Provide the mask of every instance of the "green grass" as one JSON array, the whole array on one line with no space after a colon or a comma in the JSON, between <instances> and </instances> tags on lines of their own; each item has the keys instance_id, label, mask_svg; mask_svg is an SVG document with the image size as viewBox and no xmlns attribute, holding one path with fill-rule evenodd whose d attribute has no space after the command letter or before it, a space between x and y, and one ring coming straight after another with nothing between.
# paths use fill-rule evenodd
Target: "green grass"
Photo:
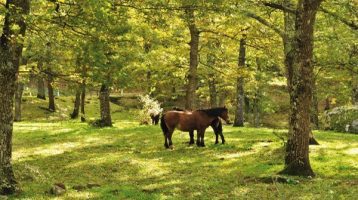
<instances>
[{"instance_id":1,"label":"green grass","mask_svg":"<svg viewBox=\"0 0 358 200\"><path fill-rule=\"evenodd\" d=\"M10 198L19 199L208 199L358 199L358 136L331 132L314 132L321 145L310 147L311 164L318 177L311 179L288 177L299 181L299 184L264 183L261 178L273 176L283 168L283 157L282 142L272 134L273 129L237 128L225 126L224 131L227 144L214 145L214 134L209 128L206 134L206 148L186 145L189 138L188 134L176 131L173 136L174 150L166 150L163 145L164 140L159 126L139 126L135 119L135 113L112 104L114 127L101 129L91 127L77 120L67 121L58 121L67 117L65 109L70 110L72 103L70 99L63 98L63 101L59 101L60 111L54 114L50 114L36 107L44 102L33 99L33 106L24 105L24 122L15 123L13 161L15 173L23 192ZM54 183L64 183L68 189L63 196L53 196L47 192ZM98 115L96 99L93 97L88 106L88 117L93 119ZM87 184L96 184L96 187L86 187ZM82 186L80 192L72 188ZM29 118L36 115L36 120Z\"/></svg>"}]
</instances>

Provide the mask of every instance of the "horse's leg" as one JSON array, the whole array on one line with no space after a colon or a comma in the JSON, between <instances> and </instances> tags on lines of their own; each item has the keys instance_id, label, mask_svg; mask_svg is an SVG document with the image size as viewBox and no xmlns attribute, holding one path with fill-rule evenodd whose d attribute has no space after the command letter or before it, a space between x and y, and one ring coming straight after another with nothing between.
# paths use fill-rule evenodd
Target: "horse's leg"
<instances>
[{"instance_id":1,"label":"horse's leg","mask_svg":"<svg viewBox=\"0 0 358 200\"><path fill-rule=\"evenodd\" d=\"M197 141L197 146L199 147L203 147L205 146L204 139L205 130L197 130L197 138L198 136Z\"/></svg>"},{"instance_id":2,"label":"horse's leg","mask_svg":"<svg viewBox=\"0 0 358 200\"><path fill-rule=\"evenodd\" d=\"M197 139L196 144L199 148L201 143L200 137L201 139L201 133L198 129L197 131Z\"/></svg>"},{"instance_id":3,"label":"horse's leg","mask_svg":"<svg viewBox=\"0 0 358 200\"><path fill-rule=\"evenodd\" d=\"M203 147L205 147L204 139L205 131L204 129L201 133L201 142L200 146Z\"/></svg>"},{"instance_id":4,"label":"horse's leg","mask_svg":"<svg viewBox=\"0 0 358 200\"><path fill-rule=\"evenodd\" d=\"M219 133L221 138L222 144L225 144L225 140L224 136L222 132Z\"/></svg>"},{"instance_id":5,"label":"horse's leg","mask_svg":"<svg viewBox=\"0 0 358 200\"><path fill-rule=\"evenodd\" d=\"M164 145L165 148L169 148L168 141L168 132L165 132L164 135L165 142Z\"/></svg>"},{"instance_id":6,"label":"horse's leg","mask_svg":"<svg viewBox=\"0 0 358 200\"><path fill-rule=\"evenodd\" d=\"M172 141L172 137L174 130L170 130L168 133L168 138L169 146L171 149L173 145Z\"/></svg>"},{"instance_id":7,"label":"horse's leg","mask_svg":"<svg viewBox=\"0 0 358 200\"><path fill-rule=\"evenodd\" d=\"M215 144L218 144L218 137L219 135L215 129L216 141L215 139Z\"/></svg>"},{"instance_id":8,"label":"horse's leg","mask_svg":"<svg viewBox=\"0 0 358 200\"><path fill-rule=\"evenodd\" d=\"M189 145L195 144L194 143L194 131L189 131L190 141L189 140Z\"/></svg>"}]
</instances>

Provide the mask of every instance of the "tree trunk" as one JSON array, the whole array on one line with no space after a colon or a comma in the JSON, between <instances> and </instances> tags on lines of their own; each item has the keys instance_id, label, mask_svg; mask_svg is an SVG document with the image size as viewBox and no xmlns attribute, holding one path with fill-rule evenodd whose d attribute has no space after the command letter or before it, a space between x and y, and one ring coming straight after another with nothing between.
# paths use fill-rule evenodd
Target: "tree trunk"
<instances>
[{"instance_id":1,"label":"tree trunk","mask_svg":"<svg viewBox=\"0 0 358 200\"><path fill-rule=\"evenodd\" d=\"M80 106L81 100L81 88L78 88L76 92L74 106L73 112L70 115L71 119L75 119L78 118Z\"/></svg>"},{"instance_id":2,"label":"tree trunk","mask_svg":"<svg viewBox=\"0 0 358 200\"><path fill-rule=\"evenodd\" d=\"M44 79L42 75L43 66L43 62L42 61L38 61L37 67L38 65L39 74L37 76L37 98L41 99L46 100L45 89L45 84Z\"/></svg>"},{"instance_id":3,"label":"tree trunk","mask_svg":"<svg viewBox=\"0 0 358 200\"><path fill-rule=\"evenodd\" d=\"M6 194L5 195L14 193L17 188L17 183L15 179L11 163L12 151L13 114L13 99L16 88L16 81L19 68L19 61L22 55L23 44L18 42L17 38L25 36L26 26L24 19L24 15L28 14L30 5L29 0L7 0L5 4L5 8L7 11L3 22L4 22L2 34L0 38L0 114L0 195ZM20 28L15 31L11 27L18 26Z\"/></svg>"},{"instance_id":4,"label":"tree trunk","mask_svg":"<svg viewBox=\"0 0 358 200\"><path fill-rule=\"evenodd\" d=\"M188 81L186 95L186 99L185 108L189 110L195 109L196 105L196 97L195 93L197 86L197 75L198 59L199 39L199 35L200 33L196 26L195 21L194 9L190 7L189 7L185 9L186 16L187 18L187 22L190 33L191 40L189 44L190 46L190 64L188 74Z\"/></svg>"},{"instance_id":5,"label":"tree trunk","mask_svg":"<svg viewBox=\"0 0 358 200\"><path fill-rule=\"evenodd\" d=\"M15 95L15 112L14 121L21 121L21 108L22 98L24 87L24 83L20 82L18 82L17 85Z\"/></svg>"},{"instance_id":6,"label":"tree trunk","mask_svg":"<svg viewBox=\"0 0 358 200\"><path fill-rule=\"evenodd\" d=\"M236 109L234 122L233 126L238 127L243 127L244 125L244 104L245 106L244 97L244 78L242 74L239 76L237 80L236 101ZM243 72L244 67L245 69L246 49L246 36L242 36L244 37L240 40L239 54L238 65L238 70L239 72Z\"/></svg>"},{"instance_id":7,"label":"tree trunk","mask_svg":"<svg viewBox=\"0 0 358 200\"><path fill-rule=\"evenodd\" d=\"M325 101L325 105L324 109L325 111L330 110L331 105L330 104L330 98L328 97L326 97Z\"/></svg>"},{"instance_id":8,"label":"tree trunk","mask_svg":"<svg viewBox=\"0 0 358 200\"><path fill-rule=\"evenodd\" d=\"M85 112L85 103L86 89L86 85L85 78L82 82L81 89L81 122L85 122L86 121Z\"/></svg>"},{"instance_id":9,"label":"tree trunk","mask_svg":"<svg viewBox=\"0 0 358 200\"><path fill-rule=\"evenodd\" d=\"M354 86L353 84L352 95L352 104L354 105L358 105L358 84L357 82Z\"/></svg>"},{"instance_id":10,"label":"tree trunk","mask_svg":"<svg viewBox=\"0 0 358 200\"><path fill-rule=\"evenodd\" d=\"M259 103L260 99L258 91L256 91L253 101L253 115L254 127L259 127L260 125L260 114Z\"/></svg>"},{"instance_id":11,"label":"tree trunk","mask_svg":"<svg viewBox=\"0 0 358 200\"><path fill-rule=\"evenodd\" d=\"M109 93L109 89L107 85L103 84L102 85L100 91L99 100L100 98L100 104L101 122L101 126L112 126L111 116L110 109Z\"/></svg>"},{"instance_id":12,"label":"tree trunk","mask_svg":"<svg viewBox=\"0 0 358 200\"><path fill-rule=\"evenodd\" d=\"M217 101L217 95L216 82L215 77L213 77L214 75L212 74L208 81L209 89L210 103L210 107L212 107L213 108L218 106Z\"/></svg>"},{"instance_id":13,"label":"tree trunk","mask_svg":"<svg viewBox=\"0 0 358 200\"><path fill-rule=\"evenodd\" d=\"M313 128L315 129L319 129L319 116L318 105L317 92L315 80L313 80L312 87L312 98L311 115L311 123L313 124Z\"/></svg>"},{"instance_id":14,"label":"tree trunk","mask_svg":"<svg viewBox=\"0 0 358 200\"><path fill-rule=\"evenodd\" d=\"M48 109L53 112L57 111L56 110L55 105L55 100L53 87L52 83L53 85L53 78L51 73L52 72L48 73L47 83L48 91L49 105Z\"/></svg>"},{"instance_id":15,"label":"tree trunk","mask_svg":"<svg viewBox=\"0 0 358 200\"><path fill-rule=\"evenodd\" d=\"M225 106L226 100L226 96L227 98L226 93L225 91L222 91L218 93L219 95L218 94L219 97L218 106L222 107Z\"/></svg>"},{"instance_id":16,"label":"tree trunk","mask_svg":"<svg viewBox=\"0 0 358 200\"><path fill-rule=\"evenodd\" d=\"M319 129L319 120L318 116L319 114L318 107L317 90L316 86L316 82L315 78L313 78L312 89L312 101L311 110L310 114L311 114L310 118L311 120L311 124L313 124L313 129ZM318 141L315 139L313 134L312 131L311 131L309 135L309 144L312 145L319 145Z\"/></svg>"},{"instance_id":17,"label":"tree trunk","mask_svg":"<svg viewBox=\"0 0 358 200\"><path fill-rule=\"evenodd\" d=\"M260 125L260 118L261 110L260 103L262 96L262 88L265 83L261 83L263 82L262 77L262 64L261 59L257 57L256 59L256 63L257 67L255 78L256 83L254 96L252 105L253 117L253 121L254 127L259 127Z\"/></svg>"},{"instance_id":18,"label":"tree trunk","mask_svg":"<svg viewBox=\"0 0 358 200\"><path fill-rule=\"evenodd\" d=\"M311 176L315 175L310 165L309 156L309 135L311 131L310 124L310 109L312 98L312 89L313 67L312 63L313 41L313 31L316 13L322 0L309 1L311 0L298 0L295 21L295 33L293 38L287 38L292 40L291 44L293 48L291 50L294 56L292 60L289 60L291 64L287 70L288 80L288 86L290 98L289 138L286 147L285 168L281 173L290 175Z\"/></svg>"},{"instance_id":19,"label":"tree trunk","mask_svg":"<svg viewBox=\"0 0 358 200\"><path fill-rule=\"evenodd\" d=\"M208 76L209 74L208 81L209 90L210 106L211 108L219 106L217 104L217 96L216 81L215 72L214 74L213 69L207 69L210 70ZM207 64L209 68L215 68L216 58L214 53L213 52L209 52L207 55ZM209 44L209 48L214 48L220 45L218 44L214 45L210 40Z\"/></svg>"}]
</instances>

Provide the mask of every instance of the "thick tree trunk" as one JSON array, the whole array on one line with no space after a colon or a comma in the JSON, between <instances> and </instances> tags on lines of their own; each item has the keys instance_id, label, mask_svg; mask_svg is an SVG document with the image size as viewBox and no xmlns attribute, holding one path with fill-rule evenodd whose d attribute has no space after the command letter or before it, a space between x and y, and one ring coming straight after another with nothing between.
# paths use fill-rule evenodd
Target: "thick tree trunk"
<instances>
[{"instance_id":1,"label":"thick tree trunk","mask_svg":"<svg viewBox=\"0 0 358 200\"><path fill-rule=\"evenodd\" d=\"M43 62L42 61L38 61L37 68L38 66L39 74L37 76L37 98L41 99L46 100L45 89L45 84L44 79L42 75L43 66Z\"/></svg>"},{"instance_id":2,"label":"thick tree trunk","mask_svg":"<svg viewBox=\"0 0 358 200\"><path fill-rule=\"evenodd\" d=\"M189 44L190 46L190 64L188 74L188 81L186 93L186 99L185 108L189 110L195 109L196 105L196 94L195 94L197 86L197 74L198 60L199 38L200 33L197 27L196 28L195 20L194 9L190 7L188 7L185 11L187 19L187 22L190 33L191 40Z\"/></svg>"},{"instance_id":3,"label":"thick tree trunk","mask_svg":"<svg viewBox=\"0 0 358 200\"><path fill-rule=\"evenodd\" d=\"M17 85L15 95L15 112L14 121L21 121L21 108L22 98L24 87L24 83L20 82L19 82L15 85Z\"/></svg>"},{"instance_id":4,"label":"thick tree trunk","mask_svg":"<svg viewBox=\"0 0 358 200\"><path fill-rule=\"evenodd\" d=\"M109 90L108 86L104 84L102 84L100 91L99 100L100 98L100 105L101 121L101 125L104 126L112 126L111 115L110 111Z\"/></svg>"},{"instance_id":5,"label":"thick tree trunk","mask_svg":"<svg viewBox=\"0 0 358 200\"><path fill-rule=\"evenodd\" d=\"M48 109L53 112L57 111L56 110L55 105L55 100L53 86L53 78L51 73L48 74L47 82L48 92L49 104Z\"/></svg>"},{"instance_id":6,"label":"thick tree trunk","mask_svg":"<svg viewBox=\"0 0 358 200\"><path fill-rule=\"evenodd\" d=\"M6 194L5 195L14 193L17 188L17 183L15 179L11 163L12 151L13 114L13 99L16 88L16 82L19 65L19 61L22 55L23 44L18 41L17 38L25 36L26 26L23 15L28 14L30 5L29 4L29 0L7 0L4 8L8 11L5 16L2 34L0 38L0 114L0 195ZM20 28L15 31L11 27L18 26Z\"/></svg>"},{"instance_id":7,"label":"thick tree trunk","mask_svg":"<svg viewBox=\"0 0 358 200\"><path fill-rule=\"evenodd\" d=\"M76 92L74 106L73 112L70 115L71 119L75 119L78 118L80 108L81 100L81 90L79 87Z\"/></svg>"},{"instance_id":8,"label":"thick tree trunk","mask_svg":"<svg viewBox=\"0 0 358 200\"><path fill-rule=\"evenodd\" d=\"M312 98L311 115L311 123L313 124L313 128L315 129L319 129L319 116L318 105L317 92L315 80L314 80L312 84Z\"/></svg>"},{"instance_id":9,"label":"thick tree trunk","mask_svg":"<svg viewBox=\"0 0 358 200\"><path fill-rule=\"evenodd\" d=\"M295 36L289 39L293 39L291 43L293 47L292 51L295 56L289 61L293 61L287 70L288 76L288 85L290 97L290 104L289 137L286 148L285 165L285 169L281 173L290 175L313 176L315 175L310 165L309 156L309 135L311 131L310 124L310 109L312 98L312 89L313 67L312 63L313 41L313 30L316 13L322 0L311 1L307 0L302 0L297 3L297 7L295 21Z\"/></svg>"},{"instance_id":10,"label":"thick tree trunk","mask_svg":"<svg viewBox=\"0 0 358 200\"><path fill-rule=\"evenodd\" d=\"M244 125L244 104L245 106L244 97L244 79L243 75L239 75L238 79L237 80L236 99L236 109L234 121L233 126L238 127L243 127ZM246 36L242 36L244 37L240 40L239 55L238 64L239 72L244 70L243 69L245 68L246 50Z\"/></svg>"}]
</instances>

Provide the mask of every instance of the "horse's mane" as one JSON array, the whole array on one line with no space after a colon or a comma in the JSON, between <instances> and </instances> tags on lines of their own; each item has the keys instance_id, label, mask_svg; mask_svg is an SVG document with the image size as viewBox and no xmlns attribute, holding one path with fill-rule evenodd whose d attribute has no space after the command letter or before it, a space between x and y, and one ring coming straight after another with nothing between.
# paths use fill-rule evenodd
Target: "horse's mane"
<instances>
[{"instance_id":1,"label":"horse's mane","mask_svg":"<svg viewBox=\"0 0 358 200\"><path fill-rule=\"evenodd\" d=\"M172 110L179 111L186 111L184 109L177 107L173 107Z\"/></svg>"},{"instance_id":2,"label":"horse's mane","mask_svg":"<svg viewBox=\"0 0 358 200\"><path fill-rule=\"evenodd\" d=\"M216 117L220 115L222 112L227 111L227 108L225 107L217 107L219 108L203 109L196 110L198 111L206 113L207 115Z\"/></svg>"}]
</instances>

